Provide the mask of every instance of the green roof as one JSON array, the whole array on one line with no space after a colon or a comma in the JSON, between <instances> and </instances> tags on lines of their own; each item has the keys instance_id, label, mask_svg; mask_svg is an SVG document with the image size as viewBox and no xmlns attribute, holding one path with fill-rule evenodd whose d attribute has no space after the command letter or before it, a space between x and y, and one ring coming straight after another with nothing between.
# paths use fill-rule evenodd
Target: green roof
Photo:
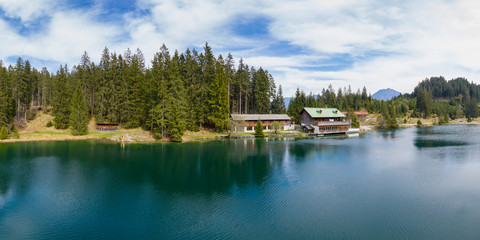
<instances>
[{"instance_id":1,"label":"green roof","mask_svg":"<svg viewBox=\"0 0 480 240\"><path fill-rule=\"evenodd\" d=\"M329 118L342 117L346 117L342 112L335 108L310 108L304 107L306 108L303 108L302 112L305 111L313 118Z\"/></svg>"}]
</instances>

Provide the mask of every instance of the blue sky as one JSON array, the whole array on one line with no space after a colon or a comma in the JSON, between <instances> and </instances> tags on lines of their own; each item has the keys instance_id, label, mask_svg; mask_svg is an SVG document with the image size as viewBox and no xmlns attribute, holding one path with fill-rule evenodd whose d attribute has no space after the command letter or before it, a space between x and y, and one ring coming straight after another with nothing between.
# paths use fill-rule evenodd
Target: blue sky
<instances>
[{"instance_id":1,"label":"blue sky","mask_svg":"<svg viewBox=\"0 0 480 240\"><path fill-rule=\"evenodd\" d=\"M0 58L6 64L13 64L18 56L29 60L37 67L47 66L51 71L56 71L60 64L74 65L79 63L83 51L87 51L93 61L98 62L103 48L107 46L110 50L121 54L128 48L142 50L148 64L164 42L171 51L176 49L182 52L187 48L195 48L201 51L207 41L216 55L232 53L237 62L242 57L247 64L268 69L278 84L282 84L286 96L291 96L297 87L307 91L318 92L332 84L336 89L350 85L354 89L365 87L373 93L382 88L391 88L404 92L411 92L416 84L426 77L443 75L447 78L464 77L477 83L480 78L480 44L480 3L468 0L430 1L423 0L411 1L331 0L269 0L265 1L213 0L139 0L135 1L117 0L64 1L60 0L0 0Z\"/></svg>"}]
</instances>

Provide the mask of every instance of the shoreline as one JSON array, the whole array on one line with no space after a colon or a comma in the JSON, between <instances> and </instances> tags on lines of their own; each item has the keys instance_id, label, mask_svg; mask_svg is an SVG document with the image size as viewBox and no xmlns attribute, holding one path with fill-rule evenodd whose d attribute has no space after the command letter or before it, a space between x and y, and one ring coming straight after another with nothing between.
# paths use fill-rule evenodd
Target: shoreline
<instances>
[{"instance_id":1,"label":"shoreline","mask_svg":"<svg viewBox=\"0 0 480 240\"><path fill-rule=\"evenodd\" d=\"M91 124L88 135L78 136L71 135L70 130L59 130L52 128L27 127L19 132L19 138L11 138L0 141L0 143L38 142L59 141L101 140L114 142L135 143L165 143L172 142L167 139L159 140L155 139L151 133L140 128L132 129L120 129L116 131L98 131ZM219 133L206 130L202 130L198 132L185 131L182 142L199 142L212 140L229 139L255 138L253 134L239 133ZM308 137L308 135L299 131L290 131L277 134L264 133L266 138L299 138ZM451 120L447 125L480 125L480 120L468 122L464 119ZM368 124L360 126L360 133L381 130L378 125ZM409 123L405 124L401 123L398 128L417 128L416 124ZM439 126L430 121L433 119L425 119L424 127ZM125 137L122 142L121 136Z\"/></svg>"}]
</instances>

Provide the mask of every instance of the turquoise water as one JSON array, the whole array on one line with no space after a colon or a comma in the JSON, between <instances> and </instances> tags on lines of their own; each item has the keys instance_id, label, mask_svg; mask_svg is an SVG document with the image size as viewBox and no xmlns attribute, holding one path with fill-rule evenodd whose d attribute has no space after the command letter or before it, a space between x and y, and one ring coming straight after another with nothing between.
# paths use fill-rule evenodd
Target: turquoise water
<instances>
[{"instance_id":1,"label":"turquoise water","mask_svg":"<svg viewBox=\"0 0 480 240\"><path fill-rule=\"evenodd\" d=\"M480 239L480 126L449 125L429 128L371 132L354 138L323 138L288 140L239 140L176 144L127 144L124 149L118 144L89 141L0 144L0 239Z\"/></svg>"}]
</instances>

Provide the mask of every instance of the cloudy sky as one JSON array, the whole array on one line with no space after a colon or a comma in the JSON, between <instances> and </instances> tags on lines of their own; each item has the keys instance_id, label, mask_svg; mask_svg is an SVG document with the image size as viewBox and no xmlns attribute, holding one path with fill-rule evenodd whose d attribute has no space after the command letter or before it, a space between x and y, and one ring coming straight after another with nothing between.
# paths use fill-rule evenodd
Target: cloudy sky
<instances>
[{"instance_id":1,"label":"cloudy sky","mask_svg":"<svg viewBox=\"0 0 480 240\"><path fill-rule=\"evenodd\" d=\"M426 77L443 75L448 79L456 77L465 77L471 81L480 83L480 1L464 0L448 0L442 1L426 0L394 1L346 0L269 0L265 1L249 0L98 0L84 1L62 0L0 0L0 59L6 64L13 64L19 56L30 60L35 67L47 66L51 71L56 71L59 65L66 63L72 66L79 63L83 51L87 51L96 63L105 45L113 52L122 53L128 48L132 49L141 48L148 63L164 42L171 51L178 49L181 53L187 48L195 48L201 51L206 41L211 45L216 55L231 53L237 61L242 57L247 64L265 68L271 72L278 84L282 84L286 96L291 96L297 87L308 91L317 92L331 84L336 88L352 85L353 90L365 86L372 93L383 88L392 88L402 92L411 92L416 84Z\"/></svg>"}]
</instances>

